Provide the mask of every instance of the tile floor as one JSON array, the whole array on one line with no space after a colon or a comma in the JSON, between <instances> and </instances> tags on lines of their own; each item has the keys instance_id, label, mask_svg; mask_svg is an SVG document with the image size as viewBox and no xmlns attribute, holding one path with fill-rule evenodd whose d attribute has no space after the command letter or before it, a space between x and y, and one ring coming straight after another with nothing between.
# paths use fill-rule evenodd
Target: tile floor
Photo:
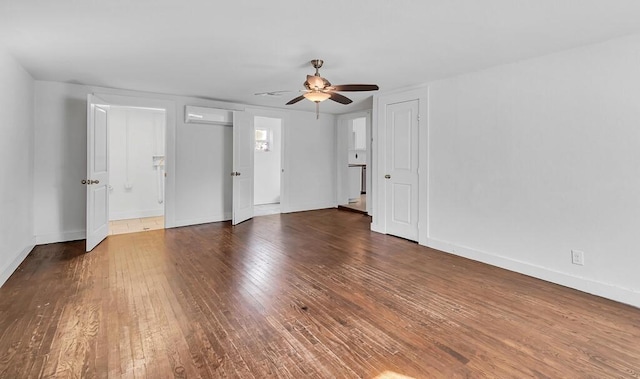
<instances>
[{"instance_id":1,"label":"tile floor","mask_svg":"<svg viewBox=\"0 0 640 379\"><path fill-rule=\"evenodd\" d=\"M156 216L158 217L137 218L133 219L115 220L109 222L109 235L114 235L155 230L164 228L164 216Z\"/></svg>"}]
</instances>

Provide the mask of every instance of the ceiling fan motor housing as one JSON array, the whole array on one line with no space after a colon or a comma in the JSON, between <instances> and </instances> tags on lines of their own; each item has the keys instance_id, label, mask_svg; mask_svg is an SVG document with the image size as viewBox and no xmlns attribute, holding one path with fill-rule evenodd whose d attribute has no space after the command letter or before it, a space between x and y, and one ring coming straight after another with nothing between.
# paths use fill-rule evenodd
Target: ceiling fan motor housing
<instances>
[{"instance_id":1,"label":"ceiling fan motor housing","mask_svg":"<svg viewBox=\"0 0 640 379\"><path fill-rule=\"evenodd\" d=\"M311 60L311 63L316 70L317 70L322 67L323 63L324 63L323 60L319 59L313 59L315 60ZM316 74L318 74L317 71Z\"/></svg>"}]
</instances>

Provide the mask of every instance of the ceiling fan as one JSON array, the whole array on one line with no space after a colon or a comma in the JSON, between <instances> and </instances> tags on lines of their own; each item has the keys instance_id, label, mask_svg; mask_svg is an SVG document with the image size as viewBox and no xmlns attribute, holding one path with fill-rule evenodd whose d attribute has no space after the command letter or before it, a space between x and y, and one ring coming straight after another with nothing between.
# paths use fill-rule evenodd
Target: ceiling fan
<instances>
[{"instance_id":1,"label":"ceiling fan","mask_svg":"<svg viewBox=\"0 0 640 379\"><path fill-rule=\"evenodd\" d=\"M292 105L306 98L308 100L316 103L316 115L319 119L319 103L328 99L345 105L352 103L352 100L338 93L339 92L374 91L380 88L374 84L353 84L333 85L326 79L320 76L319 70L323 64L323 60L315 59L310 62L316 71L314 75L307 75L307 79L304 83L305 90L302 90L303 94L287 102L286 105ZM272 91L270 92L258 93L255 95L264 95L277 96L281 93L289 91Z\"/></svg>"}]
</instances>

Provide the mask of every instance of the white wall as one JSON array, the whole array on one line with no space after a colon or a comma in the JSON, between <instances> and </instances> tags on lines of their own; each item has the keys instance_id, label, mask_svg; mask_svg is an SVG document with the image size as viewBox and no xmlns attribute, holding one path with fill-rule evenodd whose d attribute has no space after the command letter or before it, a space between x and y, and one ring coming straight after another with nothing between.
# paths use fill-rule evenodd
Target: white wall
<instances>
[{"instance_id":1,"label":"white wall","mask_svg":"<svg viewBox=\"0 0 640 379\"><path fill-rule=\"evenodd\" d=\"M428 242L430 246L638 306L640 306L640 254L638 249L640 212L640 34L432 83L429 87L429 135ZM585 266L572 265L570 257L571 248L585 251Z\"/></svg>"},{"instance_id":2,"label":"white wall","mask_svg":"<svg viewBox=\"0 0 640 379\"><path fill-rule=\"evenodd\" d=\"M108 94L121 97L159 99L174 105L175 121L167 126L167 162L171 162L170 151L174 149L175 169L167 168L167 210L173 206L173 220L167 220L168 227L227 220L231 215L232 128L227 126L184 123L184 105L192 105L237 110L245 109L244 105L177 96L153 94L63 83L37 81L35 90L36 104L35 172L39 183L35 190L35 232L38 243L56 242L84 238L85 226L86 188L80 184L86 173L86 97L88 93ZM289 202L285 212L331 207L335 205L335 153L334 148L335 116L322 114L317 122L314 113L286 110L283 124L286 148L284 166ZM169 204L169 191L173 191L173 204ZM174 187L168 184L173 177Z\"/></svg>"},{"instance_id":3,"label":"white wall","mask_svg":"<svg viewBox=\"0 0 640 379\"><path fill-rule=\"evenodd\" d=\"M277 118L272 118L256 116L254 119L254 128L259 129L266 130L270 137L270 146L269 151L263 151L255 150L254 155L254 205L280 203L281 171L281 156L282 152L281 145L281 120Z\"/></svg>"},{"instance_id":4,"label":"white wall","mask_svg":"<svg viewBox=\"0 0 640 379\"><path fill-rule=\"evenodd\" d=\"M33 168L34 134L33 110L34 106L34 80L7 52L0 48L0 211L0 286L4 283L32 249L35 243L33 229L33 198L34 174Z\"/></svg>"},{"instance_id":5,"label":"white wall","mask_svg":"<svg viewBox=\"0 0 640 379\"><path fill-rule=\"evenodd\" d=\"M164 185L163 166L155 167L153 158L165 156L165 111L149 109L118 107L111 107L108 114L109 148L109 220L115 220L159 216L164 215Z\"/></svg>"},{"instance_id":6,"label":"white wall","mask_svg":"<svg viewBox=\"0 0 640 379\"><path fill-rule=\"evenodd\" d=\"M38 183L34 188L35 228L36 239L38 244L85 238L85 224L86 188L80 182L86 178L86 121L87 94L91 91L86 87L77 85L36 81L35 90L35 143L34 168Z\"/></svg>"},{"instance_id":7,"label":"white wall","mask_svg":"<svg viewBox=\"0 0 640 379\"><path fill-rule=\"evenodd\" d=\"M282 209L282 213L327 208L336 206L336 177L335 173L336 161L335 133L336 129L336 116L328 114L321 114L319 120L314 113L289 111L283 125L285 138L284 146L285 152L285 158L283 162L286 191L288 199L288 205Z\"/></svg>"},{"instance_id":8,"label":"white wall","mask_svg":"<svg viewBox=\"0 0 640 379\"><path fill-rule=\"evenodd\" d=\"M232 170L232 153L233 129L229 126L184 123L184 105L190 105L237 109L228 104L215 104L205 101L191 101L187 98L180 100L176 141L176 167L175 171L176 189L176 218L178 226L227 220L231 218L232 206L232 178L229 174Z\"/></svg>"}]
</instances>

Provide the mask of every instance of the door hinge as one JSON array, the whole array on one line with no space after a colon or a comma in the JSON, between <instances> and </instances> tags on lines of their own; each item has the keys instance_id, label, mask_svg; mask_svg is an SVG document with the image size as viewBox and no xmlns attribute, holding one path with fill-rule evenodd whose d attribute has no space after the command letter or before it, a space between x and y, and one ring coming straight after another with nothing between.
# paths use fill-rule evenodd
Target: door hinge
<instances>
[{"instance_id":1,"label":"door hinge","mask_svg":"<svg viewBox=\"0 0 640 379\"><path fill-rule=\"evenodd\" d=\"M419 123L420 119L420 115L417 115L417 120Z\"/></svg>"}]
</instances>

